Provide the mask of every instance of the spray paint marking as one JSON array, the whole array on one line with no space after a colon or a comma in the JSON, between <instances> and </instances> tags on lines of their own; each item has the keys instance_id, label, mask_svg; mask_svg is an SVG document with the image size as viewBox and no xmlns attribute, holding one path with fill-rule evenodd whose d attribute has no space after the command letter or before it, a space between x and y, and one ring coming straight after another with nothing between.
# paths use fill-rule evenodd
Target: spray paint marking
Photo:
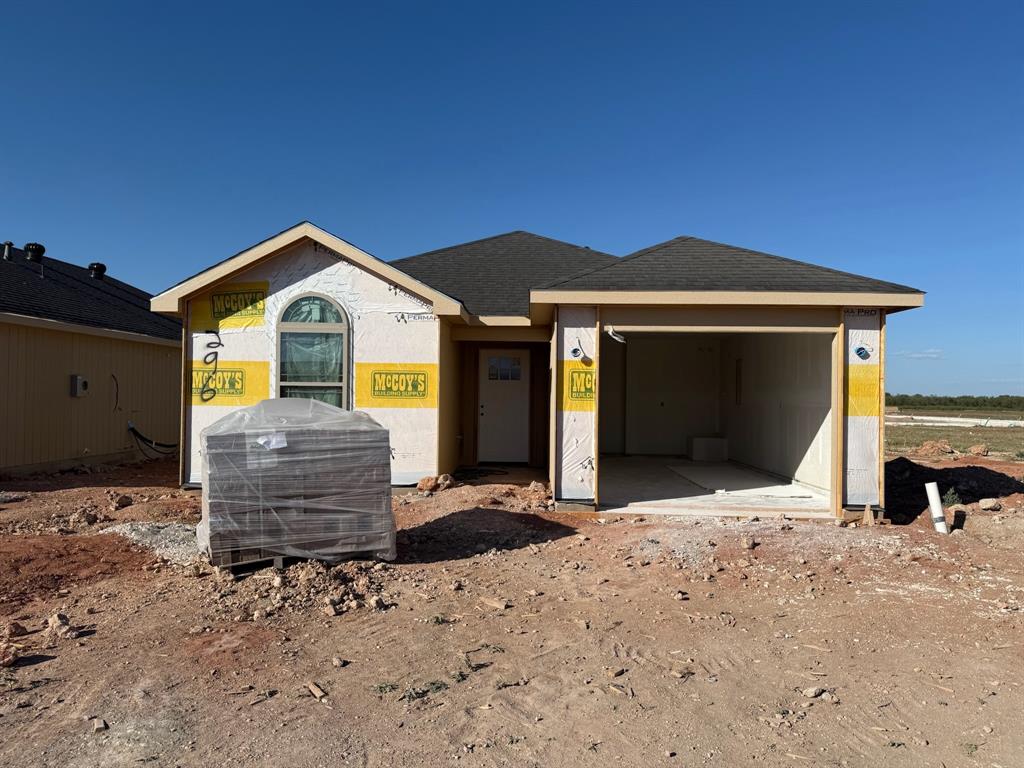
<instances>
[{"instance_id":1,"label":"spray paint marking","mask_svg":"<svg viewBox=\"0 0 1024 768\"><path fill-rule=\"evenodd\" d=\"M207 342L205 346L208 351L203 358L204 365L212 366L212 370L204 371L192 371L192 382L193 394L199 394L201 402L208 402L217 396L218 389L210 383L215 382L218 372L219 349L224 345L217 331L208 332L214 336L214 340ZM200 384L197 393L196 388L196 374L200 375Z\"/></svg>"}]
</instances>

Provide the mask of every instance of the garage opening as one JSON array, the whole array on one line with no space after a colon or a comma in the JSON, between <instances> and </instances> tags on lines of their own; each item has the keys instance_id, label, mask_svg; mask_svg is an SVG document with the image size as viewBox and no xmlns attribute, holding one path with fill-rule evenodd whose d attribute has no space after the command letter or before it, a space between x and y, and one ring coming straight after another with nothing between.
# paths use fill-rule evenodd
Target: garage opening
<instances>
[{"instance_id":1,"label":"garage opening","mask_svg":"<svg viewBox=\"0 0 1024 768\"><path fill-rule=\"evenodd\" d=\"M603 510L646 514L777 514L798 517L829 517L832 476L832 333L679 333L655 332L615 334L623 342L603 333L600 344L599 431L599 499Z\"/></svg>"}]
</instances>

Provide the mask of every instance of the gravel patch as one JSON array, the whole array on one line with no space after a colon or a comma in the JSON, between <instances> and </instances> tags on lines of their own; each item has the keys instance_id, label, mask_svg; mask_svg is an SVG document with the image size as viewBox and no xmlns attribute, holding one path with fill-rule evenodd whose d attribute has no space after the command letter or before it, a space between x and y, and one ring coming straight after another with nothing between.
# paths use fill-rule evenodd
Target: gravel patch
<instances>
[{"instance_id":1,"label":"gravel patch","mask_svg":"<svg viewBox=\"0 0 1024 768\"><path fill-rule=\"evenodd\" d=\"M129 522L105 528L104 533L116 533L152 550L159 556L175 564L186 565L192 562L200 555L194 526L180 523Z\"/></svg>"}]
</instances>

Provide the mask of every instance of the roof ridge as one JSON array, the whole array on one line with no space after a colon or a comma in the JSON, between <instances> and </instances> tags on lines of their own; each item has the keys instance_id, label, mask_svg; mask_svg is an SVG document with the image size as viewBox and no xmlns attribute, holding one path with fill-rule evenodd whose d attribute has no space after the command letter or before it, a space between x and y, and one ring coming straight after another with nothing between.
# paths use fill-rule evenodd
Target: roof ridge
<instances>
[{"instance_id":1,"label":"roof ridge","mask_svg":"<svg viewBox=\"0 0 1024 768\"><path fill-rule=\"evenodd\" d=\"M691 239L715 245L765 257L784 262L812 268L843 276L869 280L879 283L920 292L918 289L902 284L858 274L815 263L796 259L740 246L736 246L702 238L692 237Z\"/></svg>"},{"instance_id":2,"label":"roof ridge","mask_svg":"<svg viewBox=\"0 0 1024 768\"><path fill-rule=\"evenodd\" d=\"M609 256L613 258L620 258L612 254L594 249L588 246L584 246L555 238L523 230L517 230L516 233L521 233L562 245L567 246L599 255Z\"/></svg>"},{"instance_id":3,"label":"roof ridge","mask_svg":"<svg viewBox=\"0 0 1024 768\"><path fill-rule=\"evenodd\" d=\"M618 258L612 254L566 241L524 230L519 229L448 246L394 260L388 263L395 264L436 254L458 248L474 245L512 235L521 234L551 242L594 254Z\"/></svg>"},{"instance_id":4,"label":"roof ridge","mask_svg":"<svg viewBox=\"0 0 1024 768\"><path fill-rule=\"evenodd\" d=\"M617 261L577 273L537 287L537 289L545 289L554 287L564 283L569 282L583 276L598 272L608 268L615 267L624 262L640 257L653 250L662 246L679 241L693 239L699 239L686 235L681 235L658 244L645 248L623 257L615 257Z\"/></svg>"},{"instance_id":5,"label":"roof ridge","mask_svg":"<svg viewBox=\"0 0 1024 768\"><path fill-rule=\"evenodd\" d=\"M387 263L394 265L404 261L415 259L423 256L427 256L454 249L485 242L514 234L532 234L523 230L513 230L508 232L488 236L465 242L433 249L432 250L395 259Z\"/></svg>"},{"instance_id":6,"label":"roof ridge","mask_svg":"<svg viewBox=\"0 0 1024 768\"><path fill-rule=\"evenodd\" d=\"M924 293L918 289L899 283L866 276L814 263L753 249L689 235L682 235L642 249L619 259L615 262L591 269L538 286L537 289L548 289L570 284L575 281L589 276L665 249L686 240L726 250L724 254L714 254L715 258L728 259L730 255L741 254L748 254L771 260L775 262L809 268L820 274L824 273L872 283L880 287L900 292ZM673 260L686 261L691 254L672 254Z\"/></svg>"}]
</instances>

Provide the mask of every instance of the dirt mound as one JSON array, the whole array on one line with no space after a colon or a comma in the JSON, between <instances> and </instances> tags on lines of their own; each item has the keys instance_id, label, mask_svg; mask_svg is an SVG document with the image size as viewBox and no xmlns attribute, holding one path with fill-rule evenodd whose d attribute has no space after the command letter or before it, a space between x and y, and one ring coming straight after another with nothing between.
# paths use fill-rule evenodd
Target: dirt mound
<instances>
[{"instance_id":1,"label":"dirt mound","mask_svg":"<svg viewBox=\"0 0 1024 768\"><path fill-rule=\"evenodd\" d=\"M929 507L924 486L929 482L937 482L940 495L944 496L952 490L961 504L972 504L984 498L1003 498L1024 492L1024 483L1009 475L986 466L973 465L935 467L919 464L903 456L886 462L885 469L887 515L896 522L911 522Z\"/></svg>"},{"instance_id":2,"label":"dirt mound","mask_svg":"<svg viewBox=\"0 0 1024 768\"><path fill-rule=\"evenodd\" d=\"M267 568L238 579L223 571L218 571L218 577L212 583L215 613L232 618L261 620L285 613L299 613L319 611L331 617L363 608L384 610L394 605L395 601L385 588L391 571L386 563L351 561L332 566L318 561L304 561L282 570Z\"/></svg>"},{"instance_id":3,"label":"dirt mound","mask_svg":"<svg viewBox=\"0 0 1024 768\"><path fill-rule=\"evenodd\" d=\"M918 448L914 449L913 454L924 457L939 457L951 455L955 453L955 451L947 440L929 440L921 444Z\"/></svg>"},{"instance_id":4,"label":"dirt mound","mask_svg":"<svg viewBox=\"0 0 1024 768\"><path fill-rule=\"evenodd\" d=\"M12 614L20 607L36 599L49 597L58 590L125 573L141 573L142 567L154 561L153 555L134 546L120 536L106 535L84 536L27 535L0 537L0 615Z\"/></svg>"}]
</instances>

